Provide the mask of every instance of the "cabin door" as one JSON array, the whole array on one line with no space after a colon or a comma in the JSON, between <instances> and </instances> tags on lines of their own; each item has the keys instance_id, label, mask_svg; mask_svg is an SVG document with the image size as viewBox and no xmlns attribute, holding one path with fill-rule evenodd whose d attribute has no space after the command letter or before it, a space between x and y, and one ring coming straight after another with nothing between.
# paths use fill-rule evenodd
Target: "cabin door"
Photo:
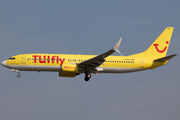
<instances>
[{"instance_id":1,"label":"cabin door","mask_svg":"<svg viewBox=\"0 0 180 120\"><path fill-rule=\"evenodd\" d=\"M140 60L140 67L143 68L144 66L144 59L142 57Z\"/></svg>"},{"instance_id":2,"label":"cabin door","mask_svg":"<svg viewBox=\"0 0 180 120\"><path fill-rule=\"evenodd\" d=\"M26 57L27 56L23 55L21 57L21 63L24 64L26 63Z\"/></svg>"}]
</instances>

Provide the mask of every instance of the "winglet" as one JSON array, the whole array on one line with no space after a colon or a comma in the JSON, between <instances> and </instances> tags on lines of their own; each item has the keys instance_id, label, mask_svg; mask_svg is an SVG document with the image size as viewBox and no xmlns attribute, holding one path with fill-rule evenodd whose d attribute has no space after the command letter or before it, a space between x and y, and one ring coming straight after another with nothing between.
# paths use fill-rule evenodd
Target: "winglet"
<instances>
[{"instance_id":1,"label":"winglet","mask_svg":"<svg viewBox=\"0 0 180 120\"><path fill-rule=\"evenodd\" d=\"M117 51L120 45L122 38L120 38L118 42L116 44L113 49L115 51Z\"/></svg>"}]
</instances>

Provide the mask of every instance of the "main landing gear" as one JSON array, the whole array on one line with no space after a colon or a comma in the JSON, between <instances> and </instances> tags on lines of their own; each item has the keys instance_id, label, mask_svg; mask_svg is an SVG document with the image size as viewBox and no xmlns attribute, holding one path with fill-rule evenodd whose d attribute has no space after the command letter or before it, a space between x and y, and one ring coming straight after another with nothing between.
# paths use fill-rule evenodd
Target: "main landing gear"
<instances>
[{"instance_id":1,"label":"main landing gear","mask_svg":"<svg viewBox=\"0 0 180 120\"><path fill-rule=\"evenodd\" d=\"M85 73L85 78L84 79L85 81L89 81L90 77L91 79L91 74L88 72Z\"/></svg>"}]
</instances>

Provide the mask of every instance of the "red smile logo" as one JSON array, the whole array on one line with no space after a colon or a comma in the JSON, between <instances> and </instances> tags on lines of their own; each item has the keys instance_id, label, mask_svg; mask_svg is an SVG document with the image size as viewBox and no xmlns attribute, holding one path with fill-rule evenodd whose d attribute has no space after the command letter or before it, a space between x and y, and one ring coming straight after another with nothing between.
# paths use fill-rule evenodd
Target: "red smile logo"
<instances>
[{"instance_id":1,"label":"red smile logo","mask_svg":"<svg viewBox=\"0 0 180 120\"><path fill-rule=\"evenodd\" d=\"M167 46L164 46L166 47L162 50L159 50L157 46L159 46L159 44L153 44L158 52L161 53L163 53L167 48ZM166 44L169 44L168 40L167 42L166 40Z\"/></svg>"}]
</instances>

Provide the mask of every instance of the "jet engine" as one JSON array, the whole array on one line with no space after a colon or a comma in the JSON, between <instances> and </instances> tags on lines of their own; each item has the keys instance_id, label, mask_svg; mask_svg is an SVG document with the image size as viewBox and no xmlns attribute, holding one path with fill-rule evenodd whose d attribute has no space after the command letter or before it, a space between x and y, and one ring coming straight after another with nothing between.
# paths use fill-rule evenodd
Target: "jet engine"
<instances>
[{"instance_id":1,"label":"jet engine","mask_svg":"<svg viewBox=\"0 0 180 120\"><path fill-rule=\"evenodd\" d=\"M75 64L62 64L61 69L60 73L59 71L59 76L62 77L75 77L76 75L77 72L78 74L78 66Z\"/></svg>"}]
</instances>

